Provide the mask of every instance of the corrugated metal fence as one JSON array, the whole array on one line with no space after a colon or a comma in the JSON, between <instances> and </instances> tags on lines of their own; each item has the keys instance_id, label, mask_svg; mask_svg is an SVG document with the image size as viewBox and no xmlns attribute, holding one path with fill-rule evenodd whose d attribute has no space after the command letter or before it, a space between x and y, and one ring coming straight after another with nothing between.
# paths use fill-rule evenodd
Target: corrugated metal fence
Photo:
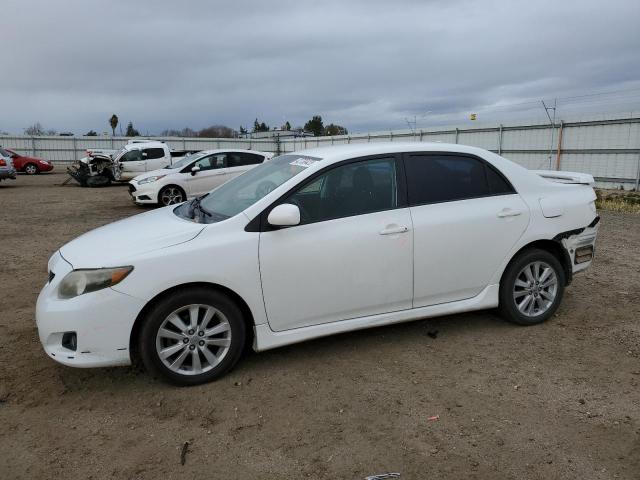
<instances>
[{"instance_id":1,"label":"corrugated metal fence","mask_svg":"<svg viewBox=\"0 0 640 480\"><path fill-rule=\"evenodd\" d=\"M530 169L557 169L590 173L596 178L600 186L611 187L638 188L640 173L640 117L630 117L570 122L559 121L553 129L549 124L531 124L484 126L475 128L444 128L424 130L402 130L329 137L308 137L277 139L228 139L157 137L151 138L164 141L173 149L245 148L278 153L290 152L310 148L351 143L390 141L416 141L456 143L480 147L500 154ZM118 149L128 142L128 137L60 137L0 136L0 145L12 148L22 153L48 159L58 164L70 162L85 156L85 150L89 148Z\"/></svg>"}]
</instances>

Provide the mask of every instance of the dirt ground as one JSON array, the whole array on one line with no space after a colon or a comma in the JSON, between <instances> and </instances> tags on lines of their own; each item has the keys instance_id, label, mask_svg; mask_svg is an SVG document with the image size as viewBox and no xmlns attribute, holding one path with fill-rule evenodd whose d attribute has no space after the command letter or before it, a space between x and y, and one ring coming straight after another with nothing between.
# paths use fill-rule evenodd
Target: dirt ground
<instances>
[{"instance_id":1,"label":"dirt ground","mask_svg":"<svg viewBox=\"0 0 640 480\"><path fill-rule=\"evenodd\" d=\"M85 231L142 210L131 203L125 186L85 190L75 185L61 186L63 174L48 174L0 183L0 479L64 478L69 479L223 479L360 479L375 473L400 472L402 479L585 479L640 479L640 215L603 212L595 265L574 279L555 318L543 325L525 328L507 324L491 312L458 315L347 334L257 354L251 353L224 379L207 385L182 389L163 384L132 368L79 370L60 366L45 356L39 343L34 318L35 300L47 277L46 260L60 246Z\"/></svg>"}]
</instances>

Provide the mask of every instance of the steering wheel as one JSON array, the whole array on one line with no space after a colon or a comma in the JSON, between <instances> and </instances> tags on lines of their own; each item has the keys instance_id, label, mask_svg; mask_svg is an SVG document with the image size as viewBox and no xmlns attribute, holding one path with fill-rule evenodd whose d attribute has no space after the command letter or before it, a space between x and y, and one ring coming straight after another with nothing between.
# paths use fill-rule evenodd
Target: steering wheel
<instances>
[{"instance_id":1,"label":"steering wheel","mask_svg":"<svg viewBox=\"0 0 640 480\"><path fill-rule=\"evenodd\" d=\"M277 186L274 182L270 181L267 180L262 182L256 187L256 191L255 192L257 197L261 198L265 196L275 189Z\"/></svg>"},{"instance_id":2,"label":"steering wheel","mask_svg":"<svg viewBox=\"0 0 640 480\"><path fill-rule=\"evenodd\" d=\"M289 198L287 202L293 205L297 206L300 212L300 217L301 223L302 223L310 218L309 214L299 201L294 199L295 198Z\"/></svg>"}]
</instances>

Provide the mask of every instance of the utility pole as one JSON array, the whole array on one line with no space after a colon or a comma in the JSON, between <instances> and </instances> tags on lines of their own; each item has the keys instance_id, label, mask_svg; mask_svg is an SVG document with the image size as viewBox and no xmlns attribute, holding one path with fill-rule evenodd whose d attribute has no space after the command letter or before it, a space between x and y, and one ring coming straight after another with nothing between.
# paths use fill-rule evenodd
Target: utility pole
<instances>
[{"instance_id":1,"label":"utility pole","mask_svg":"<svg viewBox=\"0 0 640 480\"><path fill-rule=\"evenodd\" d=\"M551 131L550 146L548 158L548 169L551 170L552 164L552 154L554 137L555 127L555 123L557 104L557 97L554 101L553 107L549 106L548 108L544 101L545 100L541 100L542 105L549 120L551 125ZM553 119L549 114L549 110L553 110Z\"/></svg>"}]
</instances>

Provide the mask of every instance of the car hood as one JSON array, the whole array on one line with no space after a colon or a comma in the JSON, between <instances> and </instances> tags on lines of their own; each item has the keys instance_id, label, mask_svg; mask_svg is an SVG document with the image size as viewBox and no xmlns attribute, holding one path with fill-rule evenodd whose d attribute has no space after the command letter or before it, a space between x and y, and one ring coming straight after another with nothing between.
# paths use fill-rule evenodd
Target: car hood
<instances>
[{"instance_id":1,"label":"car hood","mask_svg":"<svg viewBox=\"0 0 640 480\"><path fill-rule=\"evenodd\" d=\"M65 245L60 250L62 256L75 268L95 268L119 266L126 264L135 256L189 241L196 237L205 227L205 225L191 222L177 216L173 213L174 205L130 217L101 227L84 234Z\"/></svg>"},{"instance_id":2,"label":"car hood","mask_svg":"<svg viewBox=\"0 0 640 480\"><path fill-rule=\"evenodd\" d=\"M173 174L179 171L180 170L172 169L156 169L158 170L149 171L139 175L133 178L132 181L138 182L143 179L153 176L168 175Z\"/></svg>"}]
</instances>

